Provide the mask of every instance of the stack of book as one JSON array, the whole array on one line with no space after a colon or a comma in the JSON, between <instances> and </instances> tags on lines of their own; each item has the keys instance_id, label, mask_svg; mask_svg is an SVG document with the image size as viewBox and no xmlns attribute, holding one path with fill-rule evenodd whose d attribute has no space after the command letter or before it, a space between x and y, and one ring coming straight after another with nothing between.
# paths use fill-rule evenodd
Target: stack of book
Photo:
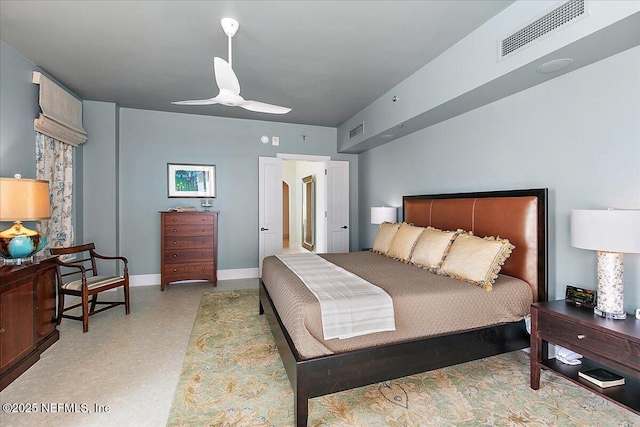
<instances>
[{"instance_id":1,"label":"stack of book","mask_svg":"<svg viewBox=\"0 0 640 427\"><path fill-rule=\"evenodd\" d=\"M602 388L623 385L625 384L625 378L621 376L609 371L602 368L590 369L592 370L582 371L578 372L579 377L583 378L588 381Z\"/></svg>"}]
</instances>

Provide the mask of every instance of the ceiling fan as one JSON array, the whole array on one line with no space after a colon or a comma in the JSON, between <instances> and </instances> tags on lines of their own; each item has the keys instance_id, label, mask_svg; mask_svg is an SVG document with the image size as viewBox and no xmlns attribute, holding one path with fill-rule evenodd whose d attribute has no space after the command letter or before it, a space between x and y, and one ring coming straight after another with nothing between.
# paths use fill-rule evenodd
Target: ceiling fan
<instances>
[{"instance_id":1,"label":"ceiling fan","mask_svg":"<svg viewBox=\"0 0 640 427\"><path fill-rule=\"evenodd\" d=\"M219 88L219 93L216 97L200 100L189 100L172 102L172 104L181 105L207 105L218 104L241 107L250 111L274 114L285 114L292 110L289 108L251 100L246 100L240 96L240 85L235 73L232 68L232 38L236 33L239 27L239 23L235 20L231 18L223 18L220 22L225 33L228 37L229 62L219 57L214 57L214 70L216 82Z\"/></svg>"}]
</instances>

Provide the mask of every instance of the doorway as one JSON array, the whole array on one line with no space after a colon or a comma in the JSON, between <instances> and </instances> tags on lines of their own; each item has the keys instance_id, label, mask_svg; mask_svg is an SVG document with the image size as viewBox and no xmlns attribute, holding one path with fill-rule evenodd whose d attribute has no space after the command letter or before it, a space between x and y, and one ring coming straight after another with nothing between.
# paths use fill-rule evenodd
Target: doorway
<instances>
[{"instance_id":1,"label":"doorway","mask_svg":"<svg viewBox=\"0 0 640 427\"><path fill-rule=\"evenodd\" d=\"M258 201L259 217L258 260L260 273L262 268L262 261L264 257L283 253L283 181L288 183L290 196L296 194L297 179L283 180L283 162L289 160L305 161L311 164L321 165L325 168L316 175L323 178L324 188L316 187L316 209L316 252L349 252L349 162L332 160L326 156L279 154L275 157L258 157L259 178L258 176L259 193ZM302 242L302 223L292 218L299 211L302 216L302 207L294 210L290 197L289 206L289 242ZM318 224L323 225L325 229L318 229ZM303 185L301 175L299 186ZM294 233L299 233L299 237L294 237Z\"/></svg>"},{"instance_id":2,"label":"doorway","mask_svg":"<svg viewBox=\"0 0 640 427\"><path fill-rule=\"evenodd\" d=\"M323 159L319 161L307 160L283 159L282 163L283 197L282 202L283 210L282 214L283 220L283 253L299 253L314 252L321 253L326 252L326 225L325 221L326 201L326 178L325 171L326 163Z\"/></svg>"}]
</instances>

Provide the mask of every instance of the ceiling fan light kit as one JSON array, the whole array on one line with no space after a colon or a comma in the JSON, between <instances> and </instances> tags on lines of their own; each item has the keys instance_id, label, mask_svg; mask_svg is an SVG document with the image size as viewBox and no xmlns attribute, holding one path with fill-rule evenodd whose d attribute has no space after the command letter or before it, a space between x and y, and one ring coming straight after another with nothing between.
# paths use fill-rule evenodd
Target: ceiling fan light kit
<instances>
[{"instance_id":1,"label":"ceiling fan light kit","mask_svg":"<svg viewBox=\"0 0 640 427\"><path fill-rule=\"evenodd\" d=\"M240 85L236 75L232 68L232 39L239 28L239 22L232 18L222 18L221 25L228 38L228 62L221 58L217 57L214 58L214 71L215 77L219 90L219 94L215 97L207 99L198 100L176 101L171 103L177 105L188 105L195 106L221 104L226 106L235 107L241 107L247 110L257 112L273 114L285 114L291 111L291 108L269 104L257 101L247 100L240 96Z\"/></svg>"}]
</instances>

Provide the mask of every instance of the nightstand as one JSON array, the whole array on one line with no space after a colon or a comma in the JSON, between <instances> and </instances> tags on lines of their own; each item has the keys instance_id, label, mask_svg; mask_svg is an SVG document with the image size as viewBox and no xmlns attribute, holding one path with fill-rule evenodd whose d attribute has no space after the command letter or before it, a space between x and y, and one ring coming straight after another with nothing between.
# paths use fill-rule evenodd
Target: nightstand
<instances>
[{"instance_id":1,"label":"nightstand","mask_svg":"<svg viewBox=\"0 0 640 427\"><path fill-rule=\"evenodd\" d=\"M631 316L624 320L606 319L593 314L593 310L574 306L561 300L533 304L531 308L531 388L535 390L539 389L541 368L548 369L577 384L640 415L640 321ZM577 371L590 369L601 367L625 376L625 385L606 388L600 388L579 377ZM542 348L543 340L566 348L583 355L582 365L573 366L564 364L554 359L543 359Z\"/></svg>"}]
</instances>

